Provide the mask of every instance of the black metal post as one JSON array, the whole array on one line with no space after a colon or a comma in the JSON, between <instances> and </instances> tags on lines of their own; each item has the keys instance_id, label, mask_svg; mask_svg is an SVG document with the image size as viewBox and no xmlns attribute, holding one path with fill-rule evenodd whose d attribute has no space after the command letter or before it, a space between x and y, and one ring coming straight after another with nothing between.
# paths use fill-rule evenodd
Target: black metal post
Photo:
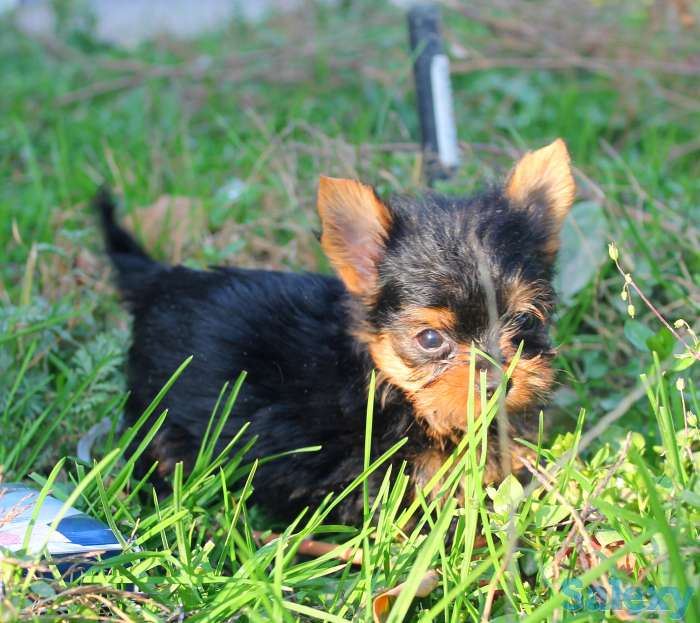
<instances>
[{"instance_id":1,"label":"black metal post","mask_svg":"<svg viewBox=\"0 0 700 623\"><path fill-rule=\"evenodd\" d=\"M459 164L459 155L454 117L448 58L443 52L441 37L439 8L434 4L417 4L408 11L408 20L411 50L414 55L414 73L423 152L423 172L427 185L432 186L435 180L448 178Z\"/></svg>"}]
</instances>

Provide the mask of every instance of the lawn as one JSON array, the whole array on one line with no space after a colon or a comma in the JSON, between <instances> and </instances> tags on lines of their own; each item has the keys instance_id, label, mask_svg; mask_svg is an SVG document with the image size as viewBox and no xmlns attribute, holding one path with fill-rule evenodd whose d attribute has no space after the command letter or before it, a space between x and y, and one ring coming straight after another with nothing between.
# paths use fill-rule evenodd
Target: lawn
<instances>
[{"instance_id":1,"label":"lawn","mask_svg":"<svg viewBox=\"0 0 700 623\"><path fill-rule=\"evenodd\" d=\"M316 239L315 191L319 174L352 177L374 184L381 193L420 189L419 139L405 19L401 10L376 2L340 2L337 7L318 6L253 25L234 22L218 33L187 42L160 40L126 51L96 41L64 2L56 37L39 40L22 35L0 17L0 482L31 481L110 524L125 541L125 552L71 580L33 555L21 554L0 563L0 620L271 621L372 621L373 597L405 581L404 589L384 617L391 621L602 621L655 616L662 620L700 621L700 452L697 315L700 304L700 14L693 3L546 1L509 4L447 1L442 11L464 164L439 190L462 194L502 177L518 154L563 136L577 170L578 200L564 229L558 281L560 296L556 328L558 387L543 417L539 449L543 466L526 489L512 479L492 489L471 478L466 511L437 495L404 512L397 505L406 479L387 480L361 529L330 525L324 519L343 491L284 527L247 502L257 465L238 444L218 456L205 450L192 475L174 474L174 496L155 501L131 475L126 432L116 431L126 391L123 370L129 335L129 318L117 300L88 200L102 182L114 188L131 223L159 259L201 266L220 264L329 271ZM328 554L315 558L296 555L302 541L312 537L361 551L364 563L355 566ZM484 469L476 450L482 439L477 426L443 486ZM94 448L92 464L77 459L75 446L88 428L107 417L114 430ZM214 421L236 412L234 377ZM438 580L430 594L413 599L425 574ZM444 538L453 516L460 517L456 537L449 545ZM252 531L282 533L263 545Z\"/></svg>"}]
</instances>

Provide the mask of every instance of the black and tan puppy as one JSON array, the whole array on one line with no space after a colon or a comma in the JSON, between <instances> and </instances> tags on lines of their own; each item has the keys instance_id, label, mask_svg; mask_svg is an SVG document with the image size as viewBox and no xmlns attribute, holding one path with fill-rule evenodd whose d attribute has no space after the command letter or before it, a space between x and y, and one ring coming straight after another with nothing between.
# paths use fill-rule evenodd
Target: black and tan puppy
<instances>
[{"instance_id":1,"label":"black and tan puppy","mask_svg":"<svg viewBox=\"0 0 700 623\"><path fill-rule=\"evenodd\" d=\"M191 465L222 386L245 370L248 374L223 436L228 440L249 420L248 435L258 435L253 454L262 457L307 446L322 445L320 452L294 455L262 465L256 477L254 500L281 517L291 517L304 506L316 504L331 491L338 492L362 471L368 380L373 369L379 371L372 451L376 456L402 438L409 438L393 462L407 461L415 485L426 482L454 448L466 428L470 348L478 347L506 369L522 341L522 354L506 388L505 403L513 435L525 436L553 381L548 328L554 297L551 281L561 225L574 199L575 188L565 144L560 140L524 156L515 166L503 186L469 197L447 197L433 192L419 197L378 198L372 188L352 180L321 178L317 199L322 228L321 243L338 276L222 268L200 271L157 263L115 222L113 203L105 192L97 196L108 252L116 268L118 285L135 319L128 371L131 394L126 409L127 422L134 422L186 356L195 358L163 400L170 413L145 458L148 467L157 460L159 478L165 478L176 461ZM346 498L336 518L353 524L363 518L360 496ZM501 370L480 356L476 366L487 371L490 392L501 382Z\"/></svg>"}]
</instances>

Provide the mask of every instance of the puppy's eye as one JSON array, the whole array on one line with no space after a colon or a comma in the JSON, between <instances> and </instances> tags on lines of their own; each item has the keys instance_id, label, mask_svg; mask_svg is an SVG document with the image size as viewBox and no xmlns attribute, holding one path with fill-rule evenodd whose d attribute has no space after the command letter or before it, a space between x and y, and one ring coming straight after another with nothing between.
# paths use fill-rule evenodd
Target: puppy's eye
<instances>
[{"instance_id":1,"label":"puppy's eye","mask_svg":"<svg viewBox=\"0 0 700 623\"><path fill-rule=\"evenodd\" d=\"M439 331L432 329L426 329L416 335L416 340L418 344L423 350L430 351L436 351L445 345L445 339Z\"/></svg>"},{"instance_id":2,"label":"puppy's eye","mask_svg":"<svg viewBox=\"0 0 700 623\"><path fill-rule=\"evenodd\" d=\"M540 321L535 315L528 313L520 313L513 316L513 321L520 331L526 333L535 330L539 325Z\"/></svg>"}]
</instances>

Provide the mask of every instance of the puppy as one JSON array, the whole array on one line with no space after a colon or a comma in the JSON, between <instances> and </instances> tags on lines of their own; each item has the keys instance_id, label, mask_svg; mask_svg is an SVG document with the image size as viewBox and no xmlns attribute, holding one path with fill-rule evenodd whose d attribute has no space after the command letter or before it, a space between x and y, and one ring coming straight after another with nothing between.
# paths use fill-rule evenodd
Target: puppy
<instances>
[{"instance_id":1,"label":"puppy","mask_svg":"<svg viewBox=\"0 0 700 623\"><path fill-rule=\"evenodd\" d=\"M104 191L94 200L101 217L107 251L116 270L118 287L133 316L133 339L129 355L127 421L133 424L185 358L195 356L161 403L170 413L141 460L141 472L158 462L153 481L162 490L176 461L190 469L223 385L244 371L248 373L220 442L229 441L245 422L251 422L244 439L258 436L251 453L259 458L307 446L321 445L321 451L289 455L261 465L255 478L253 500L281 518L291 518L306 506L316 506L330 491L341 492L363 469L365 417L371 371L378 371L371 456L378 456L404 437L408 440L390 460L396 469L406 460L414 489L430 480L463 437L467 423L470 359L474 348L477 382L485 377L487 387L475 387L473 404L478 417L482 394L489 398L501 386L512 436L527 437L553 382L548 328L555 300L551 282L562 223L574 200L575 187L565 142L559 140L518 160L504 184L469 197L449 197L433 192L417 197L396 196L382 200L371 187L354 180L321 177L318 192L318 210L322 226L321 244L338 276L215 267L204 271L158 263L115 221L113 200ZM335 519L353 525L362 521L362 496L360 490L337 507ZM500 479L498 443L489 444L487 479ZM516 470L523 447L512 442L512 465ZM521 346L521 353L507 383L501 379ZM376 473L369 481L371 494L380 485L382 474Z\"/></svg>"}]
</instances>

